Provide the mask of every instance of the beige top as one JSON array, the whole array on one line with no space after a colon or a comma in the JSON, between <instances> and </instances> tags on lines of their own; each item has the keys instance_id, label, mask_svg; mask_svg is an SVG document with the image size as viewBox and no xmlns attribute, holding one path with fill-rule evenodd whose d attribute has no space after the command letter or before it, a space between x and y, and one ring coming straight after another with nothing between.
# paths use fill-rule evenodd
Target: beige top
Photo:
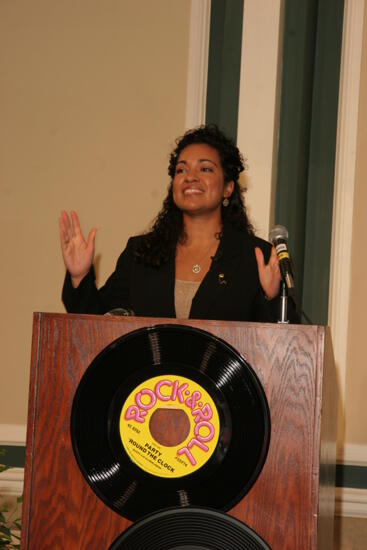
<instances>
[{"instance_id":1,"label":"beige top","mask_svg":"<svg viewBox=\"0 0 367 550\"><path fill-rule=\"evenodd\" d=\"M191 307L192 301L201 282L199 281L187 281L176 279L175 282L175 306L176 318L188 319Z\"/></svg>"}]
</instances>

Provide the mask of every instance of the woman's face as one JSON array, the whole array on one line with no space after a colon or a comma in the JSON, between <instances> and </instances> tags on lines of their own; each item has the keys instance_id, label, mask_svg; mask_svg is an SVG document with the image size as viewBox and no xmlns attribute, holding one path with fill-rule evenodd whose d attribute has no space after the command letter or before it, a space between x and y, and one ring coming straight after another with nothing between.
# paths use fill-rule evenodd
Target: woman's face
<instances>
[{"instance_id":1,"label":"woman's face","mask_svg":"<svg viewBox=\"0 0 367 550\"><path fill-rule=\"evenodd\" d=\"M221 210L222 201L224 197L229 197L232 193L234 185L233 182L224 183L224 175L218 151L214 148L206 144L192 144L183 149L180 154L176 166L175 175L173 179L173 198L176 205L179 208L185 213L191 215L197 215L214 213L218 214Z\"/></svg>"}]
</instances>

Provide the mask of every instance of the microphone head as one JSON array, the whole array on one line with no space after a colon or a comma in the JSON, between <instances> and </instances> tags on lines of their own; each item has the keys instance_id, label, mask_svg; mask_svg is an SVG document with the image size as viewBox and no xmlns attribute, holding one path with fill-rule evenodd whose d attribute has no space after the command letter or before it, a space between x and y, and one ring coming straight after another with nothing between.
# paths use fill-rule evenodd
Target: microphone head
<instances>
[{"instance_id":1,"label":"microphone head","mask_svg":"<svg viewBox=\"0 0 367 550\"><path fill-rule=\"evenodd\" d=\"M280 239L288 241L288 232L285 226L281 225L276 225L270 230L269 235L269 241L273 243L277 240Z\"/></svg>"},{"instance_id":2,"label":"microphone head","mask_svg":"<svg viewBox=\"0 0 367 550\"><path fill-rule=\"evenodd\" d=\"M122 308L118 307L109 311L104 314L106 316L133 316L135 315L134 311L128 308Z\"/></svg>"}]
</instances>

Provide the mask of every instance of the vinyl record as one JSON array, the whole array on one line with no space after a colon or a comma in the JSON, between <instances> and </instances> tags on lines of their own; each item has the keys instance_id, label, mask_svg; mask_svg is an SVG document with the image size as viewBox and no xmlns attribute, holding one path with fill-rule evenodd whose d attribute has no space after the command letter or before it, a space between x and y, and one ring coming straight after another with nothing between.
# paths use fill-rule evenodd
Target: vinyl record
<instances>
[{"instance_id":1,"label":"vinyl record","mask_svg":"<svg viewBox=\"0 0 367 550\"><path fill-rule=\"evenodd\" d=\"M131 526L114 541L108 550L239 550L271 550L262 538L246 525L234 518L218 511L198 508L180 508L160 511L144 518Z\"/></svg>"},{"instance_id":2,"label":"vinyl record","mask_svg":"<svg viewBox=\"0 0 367 550\"><path fill-rule=\"evenodd\" d=\"M135 520L160 509L174 507L200 506L222 510L229 510L248 492L259 474L266 458L270 435L270 416L265 394L253 370L235 349L222 340L200 329L173 324L149 327L128 333L107 346L93 361L86 371L78 387L74 398L71 417L71 434L74 453L82 473L96 494L112 509L131 520Z\"/></svg>"}]
</instances>

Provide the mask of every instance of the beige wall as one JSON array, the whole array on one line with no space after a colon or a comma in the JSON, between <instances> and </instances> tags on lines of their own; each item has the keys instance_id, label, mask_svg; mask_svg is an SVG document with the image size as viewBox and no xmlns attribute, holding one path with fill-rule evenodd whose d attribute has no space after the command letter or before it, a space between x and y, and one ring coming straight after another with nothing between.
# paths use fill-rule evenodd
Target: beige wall
<instances>
[{"instance_id":1,"label":"beige wall","mask_svg":"<svg viewBox=\"0 0 367 550\"><path fill-rule=\"evenodd\" d=\"M367 2L365 2L363 45L361 71L360 93L356 172L354 196L354 207L351 276L350 310L349 315L348 337L345 404L344 419L344 441L351 444L367 446L367 338L366 327L367 293L364 287L367 274L367 177Z\"/></svg>"},{"instance_id":2,"label":"beige wall","mask_svg":"<svg viewBox=\"0 0 367 550\"><path fill-rule=\"evenodd\" d=\"M105 0L62 1L36 0L26 2L5 0L0 3L0 180L1 190L0 219L2 240L1 255L1 343L0 424L26 424L32 317L32 311L64 311L60 299L64 270L60 254L57 219L61 209L77 208L86 231L94 225L98 227L97 244L99 283L109 274L128 236L144 229L158 211L168 183L167 160L174 139L184 131L190 6L189 0Z\"/></svg>"}]
</instances>

